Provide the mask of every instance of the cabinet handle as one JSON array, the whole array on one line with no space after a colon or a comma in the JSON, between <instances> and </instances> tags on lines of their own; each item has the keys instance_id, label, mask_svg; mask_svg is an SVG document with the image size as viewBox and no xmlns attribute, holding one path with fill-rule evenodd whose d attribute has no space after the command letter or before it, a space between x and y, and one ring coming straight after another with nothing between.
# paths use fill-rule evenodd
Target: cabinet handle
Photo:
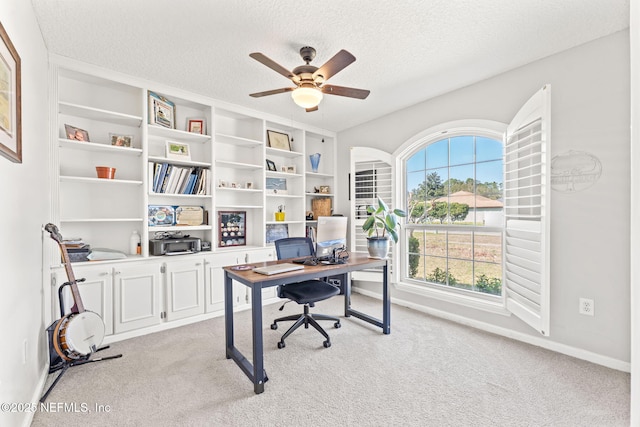
<instances>
[{"instance_id":1,"label":"cabinet handle","mask_svg":"<svg viewBox=\"0 0 640 427\"><path fill-rule=\"evenodd\" d=\"M98 275L100 276L106 276L110 273L107 272L103 272Z\"/></svg>"},{"instance_id":2,"label":"cabinet handle","mask_svg":"<svg viewBox=\"0 0 640 427\"><path fill-rule=\"evenodd\" d=\"M115 271L114 274L117 275L121 274L121 272L119 271Z\"/></svg>"},{"instance_id":3,"label":"cabinet handle","mask_svg":"<svg viewBox=\"0 0 640 427\"><path fill-rule=\"evenodd\" d=\"M194 265L199 266L203 264L199 262Z\"/></svg>"}]
</instances>

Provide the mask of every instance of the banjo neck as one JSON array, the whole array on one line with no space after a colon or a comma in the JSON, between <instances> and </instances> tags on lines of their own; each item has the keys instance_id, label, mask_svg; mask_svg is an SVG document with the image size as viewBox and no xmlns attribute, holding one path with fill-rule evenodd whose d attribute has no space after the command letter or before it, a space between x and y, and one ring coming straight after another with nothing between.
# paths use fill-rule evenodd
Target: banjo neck
<instances>
[{"instance_id":1,"label":"banjo neck","mask_svg":"<svg viewBox=\"0 0 640 427\"><path fill-rule=\"evenodd\" d=\"M70 309L72 313L80 313L85 311L84 307L73 271L71 267L71 262L66 247L62 242L63 240L57 228L54 224L49 223L45 226L45 230L49 232L52 239L57 242L62 256L63 263L70 286L71 292L74 300L74 304Z\"/></svg>"}]
</instances>

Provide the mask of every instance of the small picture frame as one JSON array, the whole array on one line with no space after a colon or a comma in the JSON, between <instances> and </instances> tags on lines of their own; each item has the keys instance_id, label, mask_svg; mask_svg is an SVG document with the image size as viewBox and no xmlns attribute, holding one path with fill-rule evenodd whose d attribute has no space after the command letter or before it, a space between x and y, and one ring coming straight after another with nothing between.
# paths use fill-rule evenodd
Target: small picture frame
<instances>
[{"instance_id":1,"label":"small picture frame","mask_svg":"<svg viewBox=\"0 0 640 427\"><path fill-rule=\"evenodd\" d=\"M265 189L266 193L271 194L288 194L287 186L287 182L285 178L273 178L267 177L265 181Z\"/></svg>"},{"instance_id":2,"label":"small picture frame","mask_svg":"<svg viewBox=\"0 0 640 427\"><path fill-rule=\"evenodd\" d=\"M90 141L88 132L85 130L66 124L65 125L65 131L67 139L72 140L84 142L88 142Z\"/></svg>"},{"instance_id":3,"label":"small picture frame","mask_svg":"<svg viewBox=\"0 0 640 427\"><path fill-rule=\"evenodd\" d=\"M229 187L229 183L227 181L223 180L219 180L218 183L218 187L223 188L225 188Z\"/></svg>"},{"instance_id":4,"label":"small picture frame","mask_svg":"<svg viewBox=\"0 0 640 427\"><path fill-rule=\"evenodd\" d=\"M148 92L149 104L149 124L157 125L173 129L175 128L175 104L164 97L150 91Z\"/></svg>"},{"instance_id":5,"label":"small picture frame","mask_svg":"<svg viewBox=\"0 0 640 427\"><path fill-rule=\"evenodd\" d=\"M181 160L191 160L189 145L188 144L174 141L166 141L166 156L168 159Z\"/></svg>"},{"instance_id":6,"label":"small picture frame","mask_svg":"<svg viewBox=\"0 0 640 427\"><path fill-rule=\"evenodd\" d=\"M111 143L112 146L127 147L131 148L130 147L132 146L133 136L129 135L122 135L110 133L110 137Z\"/></svg>"},{"instance_id":7,"label":"small picture frame","mask_svg":"<svg viewBox=\"0 0 640 427\"><path fill-rule=\"evenodd\" d=\"M319 193L322 194L329 194L330 192L330 187L325 185L321 185L320 187L319 185Z\"/></svg>"},{"instance_id":8,"label":"small picture frame","mask_svg":"<svg viewBox=\"0 0 640 427\"><path fill-rule=\"evenodd\" d=\"M218 211L218 247L225 247L246 245L246 211Z\"/></svg>"},{"instance_id":9,"label":"small picture frame","mask_svg":"<svg viewBox=\"0 0 640 427\"><path fill-rule=\"evenodd\" d=\"M294 165L288 165L290 166L286 166L286 173L295 174L296 174L296 166Z\"/></svg>"},{"instance_id":10,"label":"small picture frame","mask_svg":"<svg viewBox=\"0 0 640 427\"><path fill-rule=\"evenodd\" d=\"M271 130L267 130L268 143L269 147L282 150L291 151L291 147L290 142L289 135L284 133L278 132Z\"/></svg>"},{"instance_id":11,"label":"small picture frame","mask_svg":"<svg viewBox=\"0 0 640 427\"><path fill-rule=\"evenodd\" d=\"M248 189L254 189L254 185L253 182L246 182L245 184L245 188Z\"/></svg>"},{"instance_id":12,"label":"small picture frame","mask_svg":"<svg viewBox=\"0 0 640 427\"><path fill-rule=\"evenodd\" d=\"M187 131L191 133L204 134L202 135L206 134L206 122L204 118L188 118L187 121Z\"/></svg>"},{"instance_id":13,"label":"small picture frame","mask_svg":"<svg viewBox=\"0 0 640 427\"><path fill-rule=\"evenodd\" d=\"M266 162L267 170L272 171L277 171L277 170L276 166L274 162L268 159L266 159Z\"/></svg>"}]
</instances>

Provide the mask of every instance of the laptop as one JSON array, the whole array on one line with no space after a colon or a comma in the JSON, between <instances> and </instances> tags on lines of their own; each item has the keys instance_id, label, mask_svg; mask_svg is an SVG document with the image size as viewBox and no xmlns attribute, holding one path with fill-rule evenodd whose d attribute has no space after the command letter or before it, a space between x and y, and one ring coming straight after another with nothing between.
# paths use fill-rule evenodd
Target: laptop
<instances>
[{"instance_id":1,"label":"laptop","mask_svg":"<svg viewBox=\"0 0 640 427\"><path fill-rule=\"evenodd\" d=\"M297 270L304 269L304 265L298 265L291 263L279 263L281 264L276 264L263 267L260 267L253 269L254 272L266 275L272 275L292 271Z\"/></svg>"}]
</instances>

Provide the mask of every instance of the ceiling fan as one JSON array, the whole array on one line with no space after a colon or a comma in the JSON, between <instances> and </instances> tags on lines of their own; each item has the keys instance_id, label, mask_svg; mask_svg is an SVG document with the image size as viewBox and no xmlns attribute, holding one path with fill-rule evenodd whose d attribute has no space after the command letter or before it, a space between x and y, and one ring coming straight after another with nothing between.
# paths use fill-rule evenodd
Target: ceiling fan
<instances>
[{"instance_id":1,"label":"ceiling fan","mask_svg":"<svg viewBox=\"0 0 640 427\"><path fill-rule=\"evenodd\" d=\"M249 94L253 97L260 97L287 92L292 92L292 97L295 103L304 108L309 112L317 110L324 94L336 95L360 99L365 99L371 91L361 89L323 84L330 78L355 61L356 59L352 54L345 50L340 51L319 68L309 64L316 57L316 51L313 47L305 46L300 49L300 55L306 64L297 67L290 71L269 58L260 52L251 53L249 56L291 80L296 86Z\"/></svg>"}]
</instances>

